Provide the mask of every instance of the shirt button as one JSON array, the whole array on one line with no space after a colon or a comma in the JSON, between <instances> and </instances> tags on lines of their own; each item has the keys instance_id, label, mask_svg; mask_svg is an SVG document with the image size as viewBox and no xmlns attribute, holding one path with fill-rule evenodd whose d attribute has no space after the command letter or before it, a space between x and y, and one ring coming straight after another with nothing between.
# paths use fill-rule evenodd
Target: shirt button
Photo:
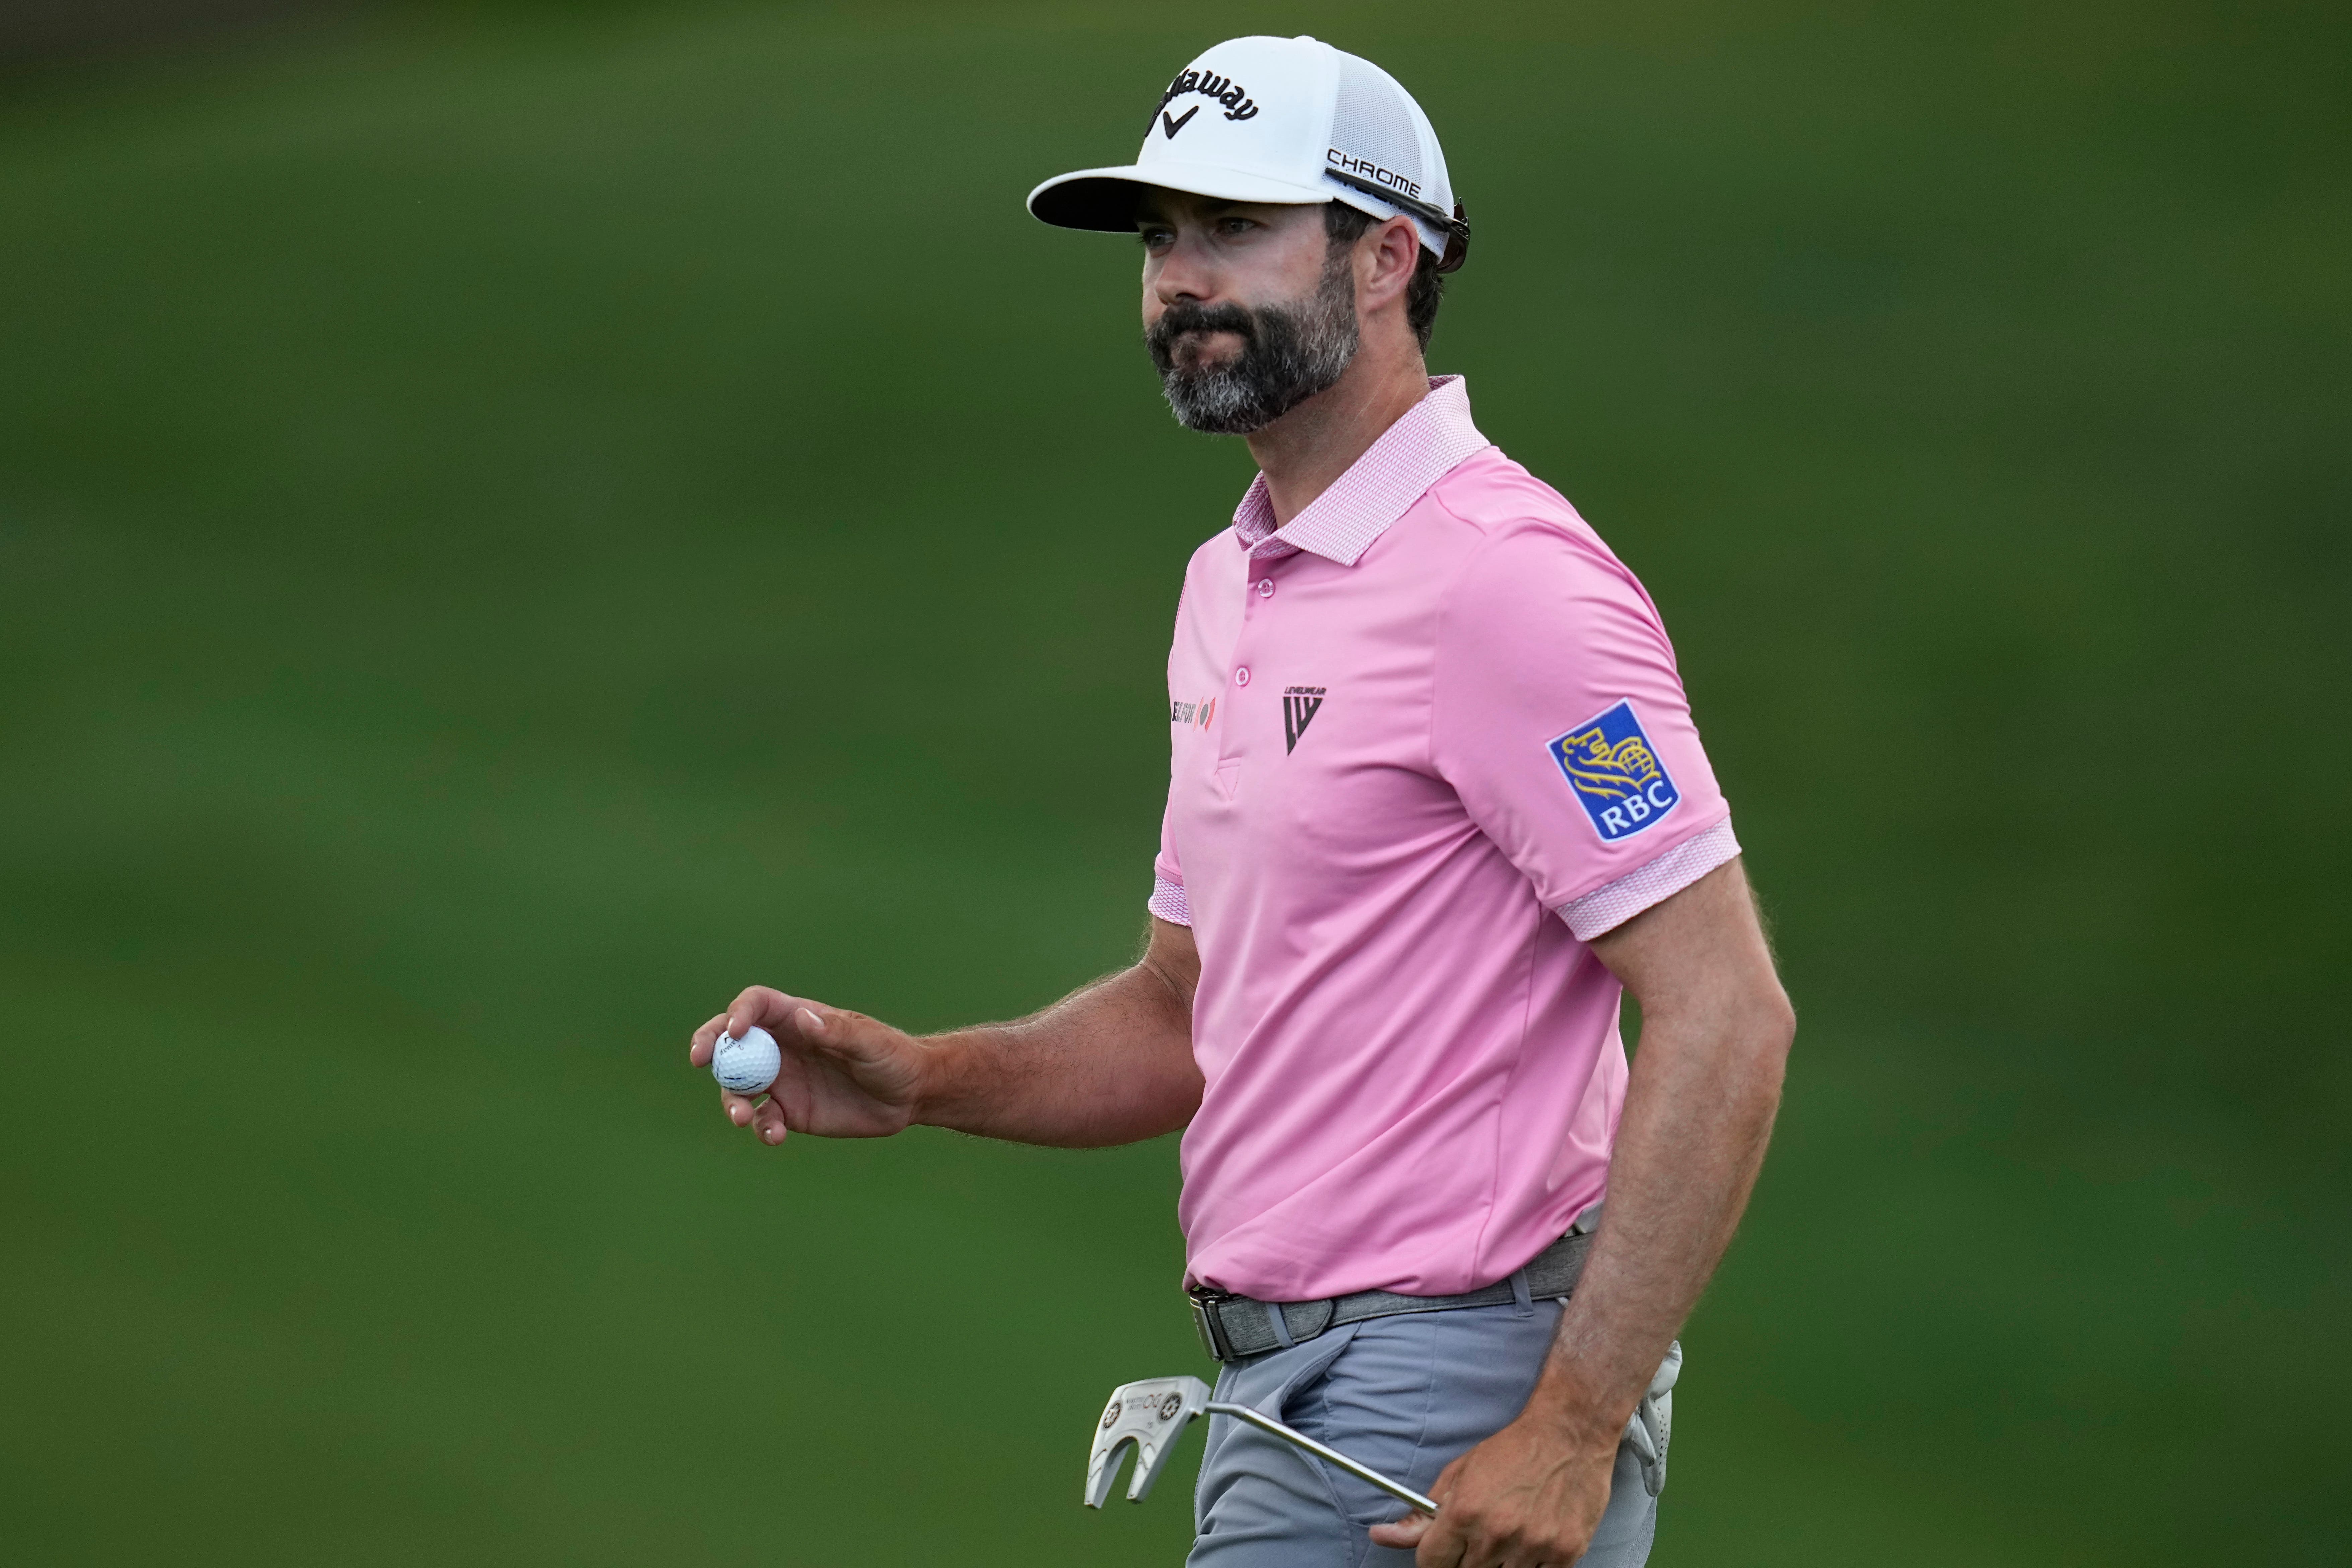
<instances>
[{"instance_id":1,"label":"shirt button","mask_svg":"<svg viewBox=\"0 0 2352 1568\"><path fill-rule=\"evenodd\" d=\"M1250 671L1246 666L1236 668L1234 678L1236 686L1245 687L1250 683Z\"/></svg>"},{"instance_id":2,"label":"shirt button","mask_svg":"<svg viewBox=\"0 0 2352 1568\"><path fill-rule=\"evenodd\" d=\"M1276 591L1274 581L1270 578L1265 578L1258 581L1256 587L1256 593L1260 598L1270 598Z\"/></svg>"}]
</instances>

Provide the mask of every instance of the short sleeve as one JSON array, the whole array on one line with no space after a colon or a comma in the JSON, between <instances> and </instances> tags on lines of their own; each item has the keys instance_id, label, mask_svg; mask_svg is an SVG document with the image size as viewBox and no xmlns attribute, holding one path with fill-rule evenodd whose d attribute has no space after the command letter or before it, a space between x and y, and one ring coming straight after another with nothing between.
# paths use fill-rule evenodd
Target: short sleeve
<instances>
[{"instance_id":1,"label":"short sleeve","mask_svg":"<svg viewBox=\"0 0 2352 1568\"><path fill-rule=\"evenodd\" d=\"M1173 831L1173 741L1171 736L1171 795L1163 809L1159 851L1154 863L1154 886L1147 906L1152 917L1188 927L1192 924ZM1177 623L1181 627L1185 608L1185 595L1180 594L1177 609ZM1170 657L1170 689L1172 694L1175 655L1172 648Z\"/></svg>"},{"instance_id":2,"label":"short sleeve","mask_svg":"<svg viewBox=\"0 0 2352 1568\"><path fill-rule=\"evenodd\" d=\"M1664 626L1642 586L1588 530L1531 519L1497 527L1479 546L1448 591L1441 613L1434 668L1431 745L1433 763L1481 828L1580 940L1590 940L1678 891L1738 854L1728 812L1693 721Z\"/></svg>"},{"instance_id":3,"label":"short sleeve","mask_svg":"<svg viewBox=\"0 0 2352 1568\"><path fill-rule=\"evenodd\" d=\"M1178 860L1169 821L1169 814L1164 811L1160 850L1154 861L1154 888L1147 905L1150 915L1171 923L1189 926L1192 923L1181 867Z\"/></svg>"}]
</instances>

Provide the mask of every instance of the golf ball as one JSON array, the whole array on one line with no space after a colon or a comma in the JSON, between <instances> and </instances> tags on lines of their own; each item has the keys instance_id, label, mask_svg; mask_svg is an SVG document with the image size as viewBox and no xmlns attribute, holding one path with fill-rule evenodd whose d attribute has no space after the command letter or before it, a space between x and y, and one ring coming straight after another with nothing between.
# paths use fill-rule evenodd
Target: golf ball
<instances>
[{"instance_id":1,"label":"golf ball","mask_svg":"<svg viewBox=\"0 0 2352 1568\"><path fill-rule=\"evenodd\" d=\"M724 1089L740 1094L755 1094L767 1089L776 1079L782 1066L781 1051L772 1034L757 1026L748 1028L740 1038L723 1033L715 1045L711 1066L713 1076Z\"/></svg>"}]
</instances>

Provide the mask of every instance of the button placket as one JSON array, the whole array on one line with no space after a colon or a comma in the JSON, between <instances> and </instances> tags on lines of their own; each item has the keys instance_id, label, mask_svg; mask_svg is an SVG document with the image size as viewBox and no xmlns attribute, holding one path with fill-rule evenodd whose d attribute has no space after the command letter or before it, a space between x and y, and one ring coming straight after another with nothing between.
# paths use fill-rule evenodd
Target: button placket
<instances>
[{"instance_id":1,"label":"button placket","mask_svg":"<svg viewBox=\"0 0 2352 1568\"><path fill-rule=\"evenodd\" d=\"M1232 657L1233 662L1228 685L1228 700L1238 705L1253 681L1253 671L1248 660L1252 651L1254 624L1265 601L1270 600L1275 591L1271 559L1252 557L1245 567L1242 624ZM1240 763L1235 752L1244 728L1237 713L1229 711L1222 720L1215 770L1220 793L1229 801L1233 798Z\"/></svg>"}]
</instances>

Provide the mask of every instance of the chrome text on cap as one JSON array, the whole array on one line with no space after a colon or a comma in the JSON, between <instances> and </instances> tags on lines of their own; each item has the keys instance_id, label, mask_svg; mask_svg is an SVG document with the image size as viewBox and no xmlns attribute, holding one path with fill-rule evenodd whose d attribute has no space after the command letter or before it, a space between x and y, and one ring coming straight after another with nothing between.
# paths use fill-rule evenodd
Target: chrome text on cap
<instances>
[{"instance_id":1,"label":"chrome text on cap","mask_svg":"<svg viewBox=\"0 0 2352 1568\"><path fill-rule=\"evenodd\" d=\"M1336 148L1327 150L1327 163L1342 172L1370 180L1380 185L1402 192L1415 198L1422 198L1421 184L1402 174L1381 166L1370 160L1346 153Z\"/></svg>"}]
</instances>

